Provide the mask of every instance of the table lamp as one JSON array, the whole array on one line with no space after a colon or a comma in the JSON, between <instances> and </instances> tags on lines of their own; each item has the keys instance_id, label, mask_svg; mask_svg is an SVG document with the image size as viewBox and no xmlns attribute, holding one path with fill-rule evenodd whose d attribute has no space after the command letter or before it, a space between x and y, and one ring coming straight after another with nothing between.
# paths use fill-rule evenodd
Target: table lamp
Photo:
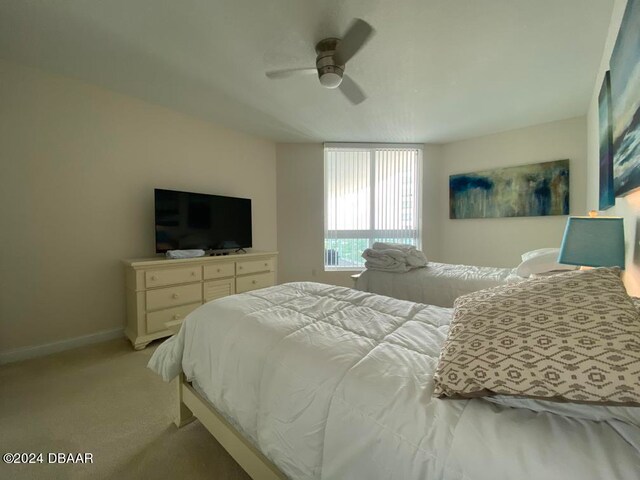
<instances>
[{"instance_id":1,"label":"table lamp","mask_svg":"<svg viewBox=\"0 0 640 480\"><path fill-rule=\"evenodd\" d=\"M568 218L558 259L558 263L592 267L612 267L616 266L625 269L625 254L623 217L597 217L596 211L591 211L588 216L573 216Z\"/></svg>"}]
</instances>

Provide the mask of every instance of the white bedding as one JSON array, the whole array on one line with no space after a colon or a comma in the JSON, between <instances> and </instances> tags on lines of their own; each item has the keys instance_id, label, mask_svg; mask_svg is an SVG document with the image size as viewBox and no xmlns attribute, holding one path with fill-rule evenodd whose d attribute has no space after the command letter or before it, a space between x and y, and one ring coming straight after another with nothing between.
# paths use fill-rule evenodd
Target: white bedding
<instances>
[{"instance_id":1,"label":"white bedding","mask_svg":"<svg viewBox=\"0 0 640 480\"><path fill-rule=\"evenodd\" d=\"M178 334L159 346L148 365L168 381L182 369L209 401L289 477L297 479L367 479L528 480L637 479L640 468L640 428L619 422L598 422L570 419L557 415L503 407L480 400L442 400L432 398L432 377L441 344L446 336L451 310L412 303L344 288L311 283L292 283L223 298L203 305L188 316Z\"/></svg>"},{"instance_id":2,"label":"white bedding","mask_svg":"<svg viewBox=\"0 0 640 480\"><path fill-rule=\"evenodd\" d=\"M405 273L386 272L377 270L365 270L359 277L355 285L358 290L375 293L399 299L421 303L446 307L452 307L455 300L458 296L510 282L522 281L523 279L515 274L515 269L508 268L486 267L429 262L426 267L414 269Z\"/></svg>"}]
</instances>

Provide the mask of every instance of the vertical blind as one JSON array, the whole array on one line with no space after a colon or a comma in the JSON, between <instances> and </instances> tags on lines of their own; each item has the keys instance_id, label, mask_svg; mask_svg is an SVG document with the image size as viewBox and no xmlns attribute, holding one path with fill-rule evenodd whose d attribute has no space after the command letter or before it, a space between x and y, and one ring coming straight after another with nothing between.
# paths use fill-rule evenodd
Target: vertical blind
<instances>
[{"instance_id":1,"label":"vertical blind","mask_svg":"<svg viewBox=\"0 0 640 480\"><path fill-rule=\"evenodd\" d=\"M363 251L377 241L404 243L421 247L421 172L422 152L420 146L402 145L325 144L324 155L325 217L324 270L362 269L365 261L360 257Z\"/></svg>"}]
</instances>

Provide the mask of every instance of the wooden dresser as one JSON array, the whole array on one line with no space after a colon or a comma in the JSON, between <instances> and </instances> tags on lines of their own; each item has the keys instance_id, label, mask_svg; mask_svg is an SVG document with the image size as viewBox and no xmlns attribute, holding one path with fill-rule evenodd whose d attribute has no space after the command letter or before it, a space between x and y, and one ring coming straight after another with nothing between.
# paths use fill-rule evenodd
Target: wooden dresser
<instances>
[{"instance_id":1,"label":"wooden dresser","mask_svg":"<svg viewBox=\"0 0 640 480\"><path fill-rule=\"evenodd\" d=\"M136 350L144 349L148 343L158 338L169 336L173 333L167 326L168 321L173 323L174 328L194 309L206 302L226 296L275 285L276 281L277 252L260 252L252 251L252 253L184 259L167 259L158 257L145 259L125 260L126 285L127 324L125 332Z\"/></svg>"}]
</instances>

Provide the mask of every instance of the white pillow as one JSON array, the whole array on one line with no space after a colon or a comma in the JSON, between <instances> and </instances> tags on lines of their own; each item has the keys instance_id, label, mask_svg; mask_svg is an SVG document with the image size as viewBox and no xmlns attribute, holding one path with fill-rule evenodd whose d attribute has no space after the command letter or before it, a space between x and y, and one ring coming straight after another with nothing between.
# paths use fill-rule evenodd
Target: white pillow
<instances>
[{"instance_id":1,"label":"white pillow","mask_svg":"<svg viewBox=\"0 0 640 480\"><path fill-rule=\"evenodd\" d=\"M557 262L560 248L544 248L524 253L521 257L523 261L516 269L516 274L521 277L526 278L534 274L541 274L553 271L564 270L575 270L578 266L564 265Z\"/></svg>"},{"instance_id":2,"label":"white pillow","mask_svg":"<svg viewBox=\"0 0 640 480\"><path fill-rule=\"evenodd\" d=\"M523 262L534 258L542 256L551 255L551 254L555 255L556 259L559 254L559 248L542 248L535 250L526 252L521 255L521 259Z\"/></svg>"}]
</instances>

